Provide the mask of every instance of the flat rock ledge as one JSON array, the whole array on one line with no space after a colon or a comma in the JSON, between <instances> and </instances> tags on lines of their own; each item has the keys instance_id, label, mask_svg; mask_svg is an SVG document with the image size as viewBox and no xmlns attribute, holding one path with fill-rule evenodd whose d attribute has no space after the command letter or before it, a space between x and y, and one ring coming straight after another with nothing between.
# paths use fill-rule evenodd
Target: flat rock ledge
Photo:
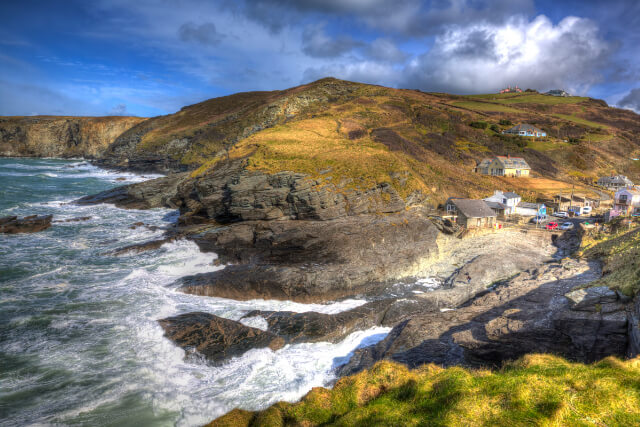
<instances>
[{"instance_id":1,"label":"flat rock ledge","mask_svg":"<svg viewBox=\"0 0 640 427\"><path fill-rule=\"evenodd\" d=\"M51 227L53 215L47 215L40 216L36 215L32 215L21 218L16 217L18 216L9 216L0 218L0 233L10 234L27 233L32 233L45 230Z\"/></svg>"},{"instance_id":2,"label":"flat rock ledge","mask_svg":"<svg viewBox=\"0 0 640 427\"><path fill-rule=\"evenodd\" d=\"M611 291L597 288L574 290L601 277L600 264L564 260L559 263L547 264L533 271L523 273L463 306L451 311L418 313L407 318L396 325L385 339L375 345L358 350L347 364L337 371L340 376L350 375L373 366L378 360L387 359L406 364L412 368L428 363L434 363L444 366L460 365L467 366L500 366L503 361L515 359L527 353L548 353L559 354L574 360L590 362L612 355L627 355L632 342L629 331L631 303Z\"/></svg>"},{"instance_id":3,"label":"flat rock ledge","mask_svg":"<svg viewBox=\"0 0 640 427\"><path fill-rule=\"evenodd\" d=\"M247 351L256 348L268 348L275 350L283 347L285 343L283 339L271 333L247 326L235 321L219 317L212 314L201 312L194 312L158 320L165 332L165 336L189 353L202 355L209 361L215 364L243 354Z\"/></svg>"}]
</instances>

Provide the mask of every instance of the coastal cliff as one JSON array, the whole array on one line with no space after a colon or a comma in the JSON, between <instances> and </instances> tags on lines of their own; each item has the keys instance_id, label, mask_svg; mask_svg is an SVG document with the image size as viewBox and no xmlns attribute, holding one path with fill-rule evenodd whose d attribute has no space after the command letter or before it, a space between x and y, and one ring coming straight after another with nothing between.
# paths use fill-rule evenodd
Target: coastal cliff
<instances>
[{"instance_id":1,"label":"coastal cliff","mask_svg":"<svg viewBox=\"0 0 640 427\"><path fill-rule=\"evenodd\" d=\"M245 316L260 319L261 329L198 311L160 320L166 336L189 353L195 351L215 365L251 348L277 348L290 343L339 341L352 332L378 326L393 328L386 338L374 345L356 350L349 362L335 369L336 376L349 376L392 361L416 368L428 364L499 368L504 362L532 353L552 353L583 362L632 353L637 337L628 327L638 319L630 315L633 297L601 286L581 291L608 276L598 257L586 261L566 258L581 245L582 229L563 233L515 227L461 238L459 226L437 216L436 206L450 196L484 197L496 189L517 191L533 201L575 186L588 191L590 178L616 167L637 175L637 165L628 158L640 149L638 115L586 98L557 99L534 93L508 97L463 97L386 88L325 78L313 83L283 91L237 94L186 107L178 113L142 121L120 135L96 162L106 167L169 173L166 177L122 187L77 200L81 204L113 203L120 207L138 209L168 207L180 210L177 223L164 239L116 252L157 247L168 239L185 238L195 241L204 252L215 252L223 269L179 278L172 286L185 293L238 300L267 299L321 304L347 298L366 299L363 306L336 315L309 312L253 311ZM477 160L496 154L522 155L535 170L531 178L488 177L472 172ZM551 136L543 140L524 139L500 133L512 124L526 121L543 126ZM435 279L437 290L425 290L420 281Z\"/></svg>"},{"instance_id":2,"label":"coastal cliff","mask_svg":"<svg viewBox=\"0 0 640 427\"><path fill-rule=\"evenodd\" d=\"M147 119L136 117L71 117L49 116L34 116L30 117L0 117L0 157L54 157L67 158L80 157L92 159L99 158L110 144L121 134L130 128Z\"/></svg>"}]
</instances>

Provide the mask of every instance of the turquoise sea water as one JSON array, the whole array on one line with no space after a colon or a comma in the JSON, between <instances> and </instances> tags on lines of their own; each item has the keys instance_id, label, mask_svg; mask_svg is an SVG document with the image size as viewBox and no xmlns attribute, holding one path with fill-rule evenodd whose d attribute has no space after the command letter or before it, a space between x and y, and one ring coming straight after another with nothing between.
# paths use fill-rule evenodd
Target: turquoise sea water
<instances>
[{"instance_id":1,"label":"turquoise sea water","mask_svg":"<svg viewBox=\"0 0 640 427\"><path fill-rule=\"evenodd\" d=\"M117 209L111 205L76 206L72 200L119 185L152 178L104 171L82 161L0 158L0 215L53 214L56 221L91 216L86 222L56 222L51 229L36 234L0 235L0 426L33 425L82 425L93 426L200 425L236 407L259 409L279 400L296 400L313 387L328 384L333 378L333 367L345 361L356 347L380 340L389 329L380 328L354 333L339 344L320 343L289 346L275 352L267 349L251 351L220 366L211 366L202 361L184 359L184 352L164 337L157 319L192 311L205 311L236 320L251 309L336 312L364 303L352 300L326 305L305 305L286 302L256 300L243 302L186 295L176 291L172 283L184 275L215 270L213 254L201 253L193 242L178 241L144 253L114 257L108 252L124 246L162 237L163 229L175 221L178 213L163 209L143 211ZM129 228L138 221L161 228L154 231L146 227ZM250 319L251 326L263 327L264 319Z\"/></svg>"}]
</instances>

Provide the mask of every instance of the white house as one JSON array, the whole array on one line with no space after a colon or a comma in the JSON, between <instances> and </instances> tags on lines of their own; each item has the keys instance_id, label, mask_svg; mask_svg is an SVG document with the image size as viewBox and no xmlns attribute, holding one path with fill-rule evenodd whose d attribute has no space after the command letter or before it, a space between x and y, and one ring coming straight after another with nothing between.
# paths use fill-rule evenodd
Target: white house
<instances>
[{"instance_id":1,"label":"white house","mask_svg":"<svg viewBox=\"0 0 640 427\"><path fill-rule=\"evenodd\" d=\"M632 181L623 175L613 175L599 178L597 182L598 185L606 188L612 190L617 190L621 188L629 187L634 185Z\"/></svg>"},{"instance_id":2,"label":"white house","mask_svg":"<svg viewBox=\"0 0 640 427\"><path fill-rule=\"evenodd\" d=\"M627 188L621 189L615 193L614 204L614 210L619 212L623 215L630 215L628 214L640 215L640 189L637 187L631 187Z\"/></svg>"},{"instance_id":3,"label":"white house","mask_svg":"<svg viewBox=\"0 0 640 427\"><path fill-rule=\"evenodd\" d=\"M511 215L516 213L516 209L517 205L521 202L521 197L515 193L511 192L503 192L499 190L495 190L493 195L487 198L483 199L495 212L501 215Z\"/></svg>"},{"instance_id":4,"label":"white house","mask_svg":"<svg viewBox=\"0 0 640 427\"><path fill-rule=\"evenodd\" d=\"M546 207L544 204L524 202L519 202L516 208L516 213L523 216L536 216L540 214L542 215L546 215Z\"/></svg>"}]
</instances>

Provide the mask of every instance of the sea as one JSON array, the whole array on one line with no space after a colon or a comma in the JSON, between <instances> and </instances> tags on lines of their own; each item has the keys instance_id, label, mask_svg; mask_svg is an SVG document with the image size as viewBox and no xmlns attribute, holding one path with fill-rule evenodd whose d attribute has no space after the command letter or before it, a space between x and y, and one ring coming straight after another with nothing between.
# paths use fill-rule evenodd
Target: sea
<instances>
[{"instance_id":1,"label":"sea","mask_svg":"<svg viewBox=\"0 0 640 427\"><path fill-rule=\"evenodd\" d=\"M16 215L53 214L55 223L50 229L37 233L0 236L0 426L195 426L204 424L235 408L259 411L278 401L297 401L313 387L330 385L335 379L335 368L348 361L355 349L381 341L390 329L378 328L353 333L338 343L313 343L288 345L279 350L254 349L221 365L212 366L203 359L185 357L185 352L167 339L157 321L169 316L201 310L236 321L253 309L336 313L361 305L366 301L353 299L326 304L305 304L268 300L239 301L189 295L177 291L175 283L179 277L224 268L215 264L216 254L201 252L192 241L178 240L151 251L116 256L111 253L118 248L159 238L177 220L178 212L169 209L125 210L110 205L80 206L73 203L77 198L126 184L158 177L106 171L81 160L0 158L0 216ZM250 319L252 326L263 327L261 319ZM88 220L68 221L85 216Z\"/></svg>"}]
</instances>

